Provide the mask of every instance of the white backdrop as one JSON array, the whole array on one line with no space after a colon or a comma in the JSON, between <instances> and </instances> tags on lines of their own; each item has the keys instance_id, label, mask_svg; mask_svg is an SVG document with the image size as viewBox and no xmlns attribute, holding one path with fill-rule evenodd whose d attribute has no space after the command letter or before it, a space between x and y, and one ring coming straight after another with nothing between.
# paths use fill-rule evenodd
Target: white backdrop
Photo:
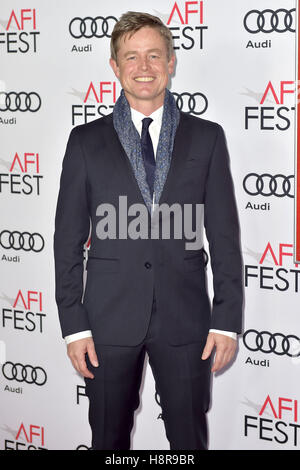
<instances>
[{"instance_id":1,"label":"white backdrop","mask_svg":"<svg viewBox=\"0 0 300 470\"><path fill-rule=\"evenodd\" d=\"M231 367L213 378L212 406L208 415L211 449L299 449L299 347L300 329L299 310L300 268L293 263L294 211L294 118L295 96L295 0L208 0L188 2L131 0L130 5L118 0L107 2L92 0L52 0L46 1L2 0L0 10L0 196L1 206L0 235L0 296L1 316L0 349L0 449L83 449L90 446L90 431L87 418L88 402L84 394L84 382L73 369L66 355L66 348L60 332L54 294L53 234L55 209L62 161L68 136L72 127L110 113L121 89L109 66L109 37L116 18L129 9L157 14L172 29L177 57L176 73L171 84L171 91L180 95L178 104L183 110L220 123L224 127L227 138L240 218L245 274L244 336L240 336L238 355ZM132 449L169 449L150 367L146 361L139 408L132 437Z\"/></svg>"}]
</instances>

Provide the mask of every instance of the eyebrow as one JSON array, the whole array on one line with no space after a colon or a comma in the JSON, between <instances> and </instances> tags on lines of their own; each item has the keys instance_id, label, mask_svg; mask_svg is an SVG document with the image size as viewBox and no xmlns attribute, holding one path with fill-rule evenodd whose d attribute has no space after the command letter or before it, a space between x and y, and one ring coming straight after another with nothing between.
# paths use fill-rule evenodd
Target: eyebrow
<instances>
[{"instance_id":1,"label":"eyebrow","mask_svg":"<svg viewBox=\"0 0 300 470\"><path fill-rule=\"evenodd\" d=\"M155 48L154 49L150 49L146 51L147 53L156 52L160 53L162 52L161 49ZM129 51L123 55L125 56L123 57L126 57L133 54L137 54L139 52L137 51Z\"/></svg>"}]
</instances>

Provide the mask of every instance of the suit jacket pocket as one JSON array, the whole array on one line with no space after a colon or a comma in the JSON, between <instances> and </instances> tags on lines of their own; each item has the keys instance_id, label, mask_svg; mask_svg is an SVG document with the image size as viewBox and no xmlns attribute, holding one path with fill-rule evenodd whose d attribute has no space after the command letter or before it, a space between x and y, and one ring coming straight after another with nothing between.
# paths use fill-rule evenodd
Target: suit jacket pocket
<instances>
[{"instance_id":1,"label":"suit jacket pocket","mask_svg":"<svg viewBox=\"0 0 300 470\"><path fill-rule=\"evenodd\" d=\"M107 258L93 257L89 257L88 259L87 266L87 270L96 270L100 272L111 273L117 272L119 271L119 267L120 261L118 258Z\"/></svg>"}]
</instances>

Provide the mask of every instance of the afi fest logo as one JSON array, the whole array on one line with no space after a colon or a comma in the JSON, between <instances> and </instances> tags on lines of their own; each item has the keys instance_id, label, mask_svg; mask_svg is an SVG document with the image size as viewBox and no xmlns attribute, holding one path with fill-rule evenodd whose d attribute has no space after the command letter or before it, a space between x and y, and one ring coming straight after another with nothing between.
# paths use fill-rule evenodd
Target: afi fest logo
<instances>
[{"instance_id":1,"label":"afi fest logo","mask_svg":"<svg viewBox=\"0 0 300 470\"><path fill-rule=\"evenodd\" d=\"M22 422L18 429L14 440L10 440L6 439L4 442L4 450L47 450L45 447L45 430L44 426L36 425L32 424L26 425Z\"/></svg>"},{"instance_id":2,"label":"afi fest logo","mask_svg":"<svg viewBox=\"0 0 300 470\"><path fill-rule=\"evenodd\" d=\"M2 20L0 24L4 27L4 32L0 31L0 54L3 50L7 53L19 53L24 54L30 52L37 53L37 47L38 37L40 33L37 29L37 9L21 9L19 10L12 10L12 11L7 22Z\"/></svg>"},{"instance_id":3,"label":"afi fest logo","mask_svg":"<svg viewBox=\"0 0 300 470\"><path fill-rule=\"evenodd\" d=\"M14 330L43 333L44 321L47 314L43 313L44 309L42 299L42 292L35 291L31 290L23 293L20 288L17 294L16 298L3 297L3 293L1 296L11 304L11 308L2 308L2 327L10 330Z\"/></svg>"},{"instance_id":4,"label":"afi fest logo","mask_svg":"<svg viewBox=\"0 0 300 470\"><path fill-rule=\"evenodd\" d=\"M79 98L82 104L72 104L72 126L88 122L98 117L102 117L112 112L115 103L117 99L117 81L101 81L99 82L90 82L85 92L81 92L77 90L73 89L71 94Z\"/></svg>"},{"instance_id":5,"label":"afi fest logo","mask_svg":"<svg viewBox=\"0 0 300 470\"><path fill-rule=\"evenodd\" d=\"M43 177L40 173L40 164L39 153L25 152L24 153L16 152L11 156L11 161L7 161L1 158L0 159L0 165L5 166L8 172L0 172L0 194L11 194L29 196L29 195L40 196L40 182Z\"/></svg>"},{"instance_id":6,"label":"afi fest logo","mask_svg":"<svg viewBox=\"0 0 300 470\"><path fill-rule=\"evenodd\" d=\"M281 243L274 243L268 242L261 255L252 251L248 250L248 254L257 259L258 264L250 265L245 265L245 287L255 287L256 289L260 289L283 292L290 291L298 293L300 289L300 271L298 268L298 264L293 264L293 244Z\"/></svg>"},{"instance_id":7,"label":"afi fest logo","mask_svg":"<svg viewBox=\"0 0 300 470\"><path fill-rule=\"evenodd\" d=\"M169 28L172 34L175 50L181 49L186 50L190 50L194 48L202 50L204 47L204 40L205 32L208 28L205 24L204 5L204 1L188 1L184 2L176 2L172 5L170 13L166 15L159 14L160 17L167 17L166 24Z\"/></svg>"},{"instance_id":8,"label":"afi fest logo","mask_svg":"<svg viewBox=\"0 0 300 470\"><path fill-rule=\"evenodd\" d=\"M277 83L269 81L262 95L258 93L251 92L250 90L244 94L253 98L259 101L259 106L245 106L245 130L259 129L263 131L273 131L275 130L284 131L288 130L294 117L295 105L294 101L295 97L295 81L281 81Z\"/></svg>"},{"instance_id":9,"label":"afi fest logo","mask_svg":"<svg viewBox=\"0 0 300 470\"><path fill-rule=\"evenodd\" d=\"M255 438L261 441L276 443L283 445L286 444L292 447L299 447L300 440L299 427L300 429L299 418L298 401L292 398L282 397L277 398L273 396L267 395L261 407L253 404L253 408L259 409L258 415L244 415L244 436L251 439ZM248 404L250 405L253 403L249 401Z\"/></svg>"}]
</instances>

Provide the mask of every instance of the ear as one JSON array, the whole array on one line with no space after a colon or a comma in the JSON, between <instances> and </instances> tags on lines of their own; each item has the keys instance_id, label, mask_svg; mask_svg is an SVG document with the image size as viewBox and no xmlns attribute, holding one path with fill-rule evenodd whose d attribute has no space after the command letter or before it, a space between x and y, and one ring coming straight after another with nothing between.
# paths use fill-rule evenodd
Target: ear
<instances>
[{"instance_id":1,"label":"ear","mask_svg":"<svg viewBox=\"0 0 300 470\"><path fill-rule=\"evenodd\" d=\"M117 78L119 78L119 68L116 61L114 59L110 58L109 62L111 67Z\"/></svg>"},{"instance_id":2,"label":"ear","mask_svg":"<svg viewBox=\"0 0 300 470\"><path fill-rule=\"evenodd\" d=\"M174 71L175 65L175 61L176 59L175 54L173 54L170 59L168 63L168 71L169 75L172 75Z\"/></svg>"}]
</instances>

